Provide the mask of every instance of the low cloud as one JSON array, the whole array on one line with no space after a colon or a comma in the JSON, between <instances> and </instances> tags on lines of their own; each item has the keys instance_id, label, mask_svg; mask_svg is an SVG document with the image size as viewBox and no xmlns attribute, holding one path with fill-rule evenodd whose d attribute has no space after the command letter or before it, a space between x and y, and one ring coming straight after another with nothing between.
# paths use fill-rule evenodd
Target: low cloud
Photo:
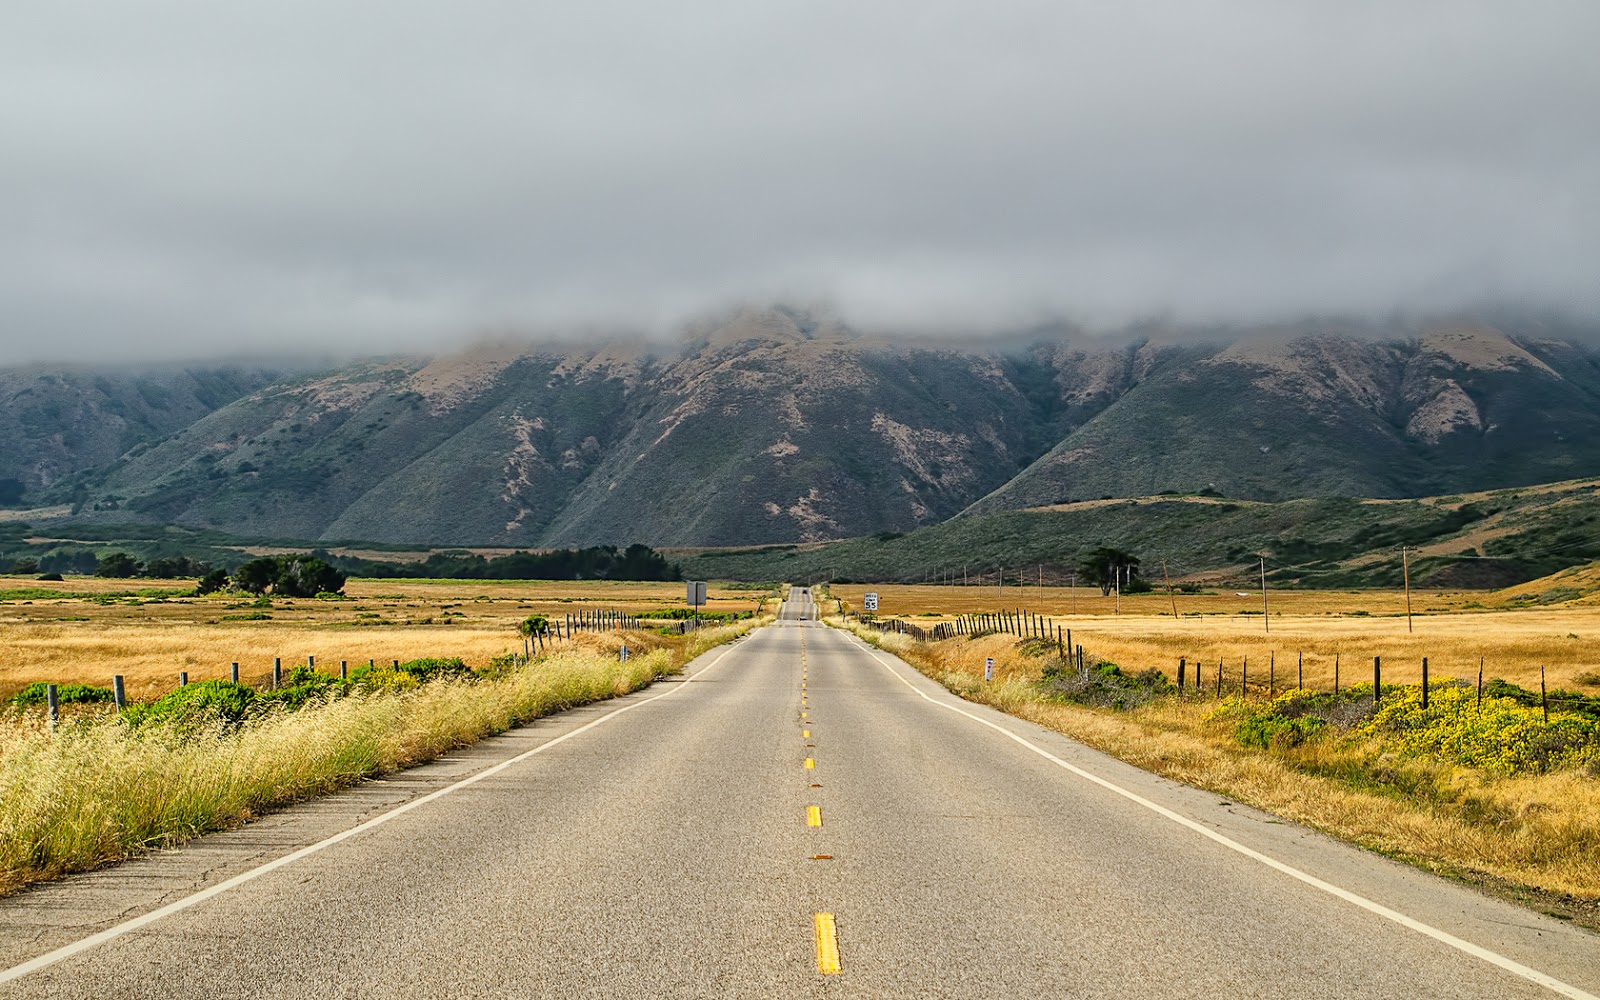
<instances>
[{"instance_id":1,"label":"low cloud","mask_svg":"<svg viewBox=\"0 0 1600 1000\"><path fill-rule=\"evenodd\" d=\"M0 33L0 127L8 138L0 166L0 360L156 358L310 350L381 352L436 347L509 331L544 336L600 327L660 330L729 302L822 301L859 326L973 331L1062 318L1093 325L1158 313L1212 321L1514 302L1600 313L1600 132L1593 128L1600 8L1586 0L1521 8L1493 2L1114 4L1092 2L664 4L607 0L557 9L498 0L460 7L398 0L378 6L154 1L113 5L23 2Z\"/></svg>"}]
</instances>

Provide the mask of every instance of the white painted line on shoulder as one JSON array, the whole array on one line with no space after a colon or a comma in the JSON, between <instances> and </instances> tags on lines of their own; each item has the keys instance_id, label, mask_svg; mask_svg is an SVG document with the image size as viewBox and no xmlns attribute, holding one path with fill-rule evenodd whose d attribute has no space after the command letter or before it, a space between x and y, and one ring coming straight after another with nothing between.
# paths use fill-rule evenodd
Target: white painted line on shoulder
<instances>
[{"instance_id":1,"label":"white painted line on shoulder","mask_svg":"<svg viewBox=\"0 0 1600 1000\"><path fill-rule=\"evenodd\" d=\"M1318 878L1240 843L1116 784L1065 761L1001 726L960 707L931 697L912 683L873 647L851 636L898 680L931 704L963 716L991 729L1064 769L1129 800L1171 821L1200 834L1225 847L1312 887L1407 928L1573 1000L1600 1000L1594 995L1518 962Z\"/></svg>"},{"instance_id":2,"label":"white painted line on shoulder","mask_svg":"<svg viewBox=\"0 0 1600 1000\"><path fill-rule=\"evenodd\" d=\"M632 710L672 696L721 663L736 646L731 644L721 647L716 658L663 693L620 707L547 742L435 791L406 803L353 827L237 875L208 888L7 969L0 971L0 983L14 981L197 905L271 872L289 865L381 825L410 811L486 779Z\"/></svg>"}]
</instances>

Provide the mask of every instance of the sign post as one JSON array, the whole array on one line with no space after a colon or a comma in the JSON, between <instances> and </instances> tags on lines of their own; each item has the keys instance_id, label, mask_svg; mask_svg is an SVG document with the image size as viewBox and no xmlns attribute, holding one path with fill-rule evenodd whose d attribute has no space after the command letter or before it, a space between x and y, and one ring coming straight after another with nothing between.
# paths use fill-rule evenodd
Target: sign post
<instances>
[{"instance_id":1,"label":"sign post","mask_svg":"<svg viewBox=\"0 0 1600 1000\"><path fill-rule=\"evenodd\" d=\"M699 608L706 604L706 583L702 581L688 581L686 589L686 601L693 613L693 628L698 631L699 617L698 619Z\"/></svg>"}]
</instances>

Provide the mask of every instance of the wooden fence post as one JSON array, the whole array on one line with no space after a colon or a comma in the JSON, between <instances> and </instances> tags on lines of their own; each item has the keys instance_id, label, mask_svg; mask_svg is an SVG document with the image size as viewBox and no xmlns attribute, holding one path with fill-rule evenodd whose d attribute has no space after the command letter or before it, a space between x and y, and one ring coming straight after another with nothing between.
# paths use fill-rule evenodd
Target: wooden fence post
<instances>
[{"instance_id":1,"label":"wooden fence post","mask_svg":"<svg viewBox=\"0 0 1600 1000\"><path fill-rule=\"evenodd\" d=\"M236 684L239 683L239 662L232 662L230 673L231 682Z\"/></svg>"},{"instance_id":2,"label":"wooden fence post","mask_svg":"<svg viewBox=\"0 0 1600 1000\"><path fill-rule=\"evenodd\" d=\"M113 680L113 696L116 709L120 712L126 708L125 684L123 675L114 675Z\"/></svg>"},{"instance_id":3,"label":"wooden fence post","mask_svg":"<svg viewBox=\"0 0 1600 1000\"><path fill-rule=\"evenodd\" d=\"M344 660L340 660L340 677L341 681L348 681L348 663Z\"/></svg>"},{"instance_id":4,"label":"wooden fence post","mask_svg":"<svg viewBox=\"0 0 1600 1000\"><path fill-rule=\"evenodd\" d=\"M1337 696L1339 689L1339 655L1337 652L1335 656L1334 675L1334 692Z\"/></svg>"},{"instance_id":5,"label":"wooden fence post","mask_svg":"<svg viewBox=\"0 0 1600 1000\"><path fill-rule=\"evenodd\" d=\"M1484 658L1480 656L1480 667L1478 672L1477 687L1477 699L1476 710L1481 713L1481 706L1483 691Z\"/></svg>"},{"instance_id":6,"label":"wooden fence post","mask_svg":"<svg viewBox=\"0 0 1600 1000\"><path fill-rule=\"evenodd\" d=\"M1381 658L1375 655L1373 663L1373 705L1375 709L1379 705L1381 698Z\"/></svg>"},{"instance_id":7,"label":"wooden fence post","mask_svg":"<svg viewBox=\"0 0 1600 1000\"><path fill-rule=\"evenodd\" d=\"M1275 697L1275 650L1269 654L1269 700Z\"/></svg>"},{"instance_id":8,"label":"wooden fence post","mask_svg":"<svg viewBox=\"0 0 1600 1000\"><path fill-rule=\"evenodd\" d=\"M49 724L52 730L56 728L59 722L59 698L57 684L48 684L46 688L46 696Z\"/></svg>"},{"instance_id":9,"label":"wooden fence post","mask_svg":"<svg viewBox=\"0 0 1600 1000\"><path fill-rule=\"evenodd\" d=\"M1429 702L1429 662L1427 657L1423 657L1422 662L1421 705L1424 710L1428 708Z\"/></svg>"},{"instance_id":10,"label":"wooden fence post","mask_svg":"<svg viewBox=\"0 0 1600 1000\"><path fill-rule=\"evenodd\" d=\"M179 688L188 686L188 675L186 671L181 671L179 677Z\"/></svg>"},{"instance_id":11,"label":"wooden fence post","mask_svg":"<svg viewBox=\"0 0 1600 1000\"><path fill-rule=\"evenodd\" d=\"M1545 673L1545 665L1541 663L1541 670L1540 674L1541 684L1541 705L1543 716L1543 721L1548 724L1549 720L1549 713L1547 697Z\"/></svg>"},{"instance_id":12,"label":"wooden fence post","mask_svg":"<svg viewBox=\"0 0 1600 1000\"><path fill-rule=\"evenodd\" d=\"M1180 657L1177 673L1177 687L1180 694L1183 692L1185 685L1185 671L1186 663L1185 658Z\"/></svg>"},{"instance_id":13,"label":"wooden fence post","mask_svg":"<svg viewBox=\"0 0 1600 1000\"><path fill-rule=\"evenodd\" d=\"M1304 690L1303 669L1303 651L1299 652L1298 669L1297 689Z\"/></svg>"},{"instance_id":14,"label":"wooden fence post","mask_svg":"<svg viewBox=\"0 0 1600 1000\"><path fill-rule=\"evenodd\" d=\"M272 676L272 687L275 691L281 685L282 675L282 669L281 658L274 658L274 662Z\"/></svg>"},{"instance_id":15,"label":"wooden fence post","mask_svg":"<svg viewBox=\"0 0 1600 1000\"><path fill-rule=\"evenodd\" d=\"M1223 675L1223 661L1219 656L1219 665L1217 669L1217 684L1216 688L1217 692L1216 696L1220 699L1222 695Z\"/></svg>"}]
</instances>

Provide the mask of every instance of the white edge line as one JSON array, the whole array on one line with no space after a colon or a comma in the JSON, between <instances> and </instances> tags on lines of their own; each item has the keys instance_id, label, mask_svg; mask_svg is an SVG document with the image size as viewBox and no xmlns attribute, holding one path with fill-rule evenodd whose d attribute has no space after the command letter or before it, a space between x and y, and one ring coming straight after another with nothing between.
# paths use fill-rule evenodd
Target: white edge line
<instances>
[{"instance_id":1,"label":"white edge line","mask_svg":"<svg viewBox=\"0 0 1600 1000\"><path fill-rule=\"evenodd\" d=\"M1578 1000L1600 1000L1594 995L1494 952L1325 881L1237 842L1203 825L1062 759L1003 727L955 705L935 699L914 685L872 646L859 637L847 632L898 680L929 703L966 717L992 729L1069 772L1119 795L1163 817L1200 834L1225 847L1317 889L1564 996Z\"/></svg>"},{"instance_id":2,"label":"white edge line","mask_svg":"<svg viewBox=\"0 0 1600 1000\"><path fill-rule=\"evenodd\" d=\"M722 662L734 647L730 644L722 647L714 661L705 665L665 692L615 709L579 727L458 781L396 807L362 823L161 907L1 971L0 984L17 980L198 904L383 824L405 813L488 778L627 712L670 696L685 687Z\"/></svg>"}]
</instances>

